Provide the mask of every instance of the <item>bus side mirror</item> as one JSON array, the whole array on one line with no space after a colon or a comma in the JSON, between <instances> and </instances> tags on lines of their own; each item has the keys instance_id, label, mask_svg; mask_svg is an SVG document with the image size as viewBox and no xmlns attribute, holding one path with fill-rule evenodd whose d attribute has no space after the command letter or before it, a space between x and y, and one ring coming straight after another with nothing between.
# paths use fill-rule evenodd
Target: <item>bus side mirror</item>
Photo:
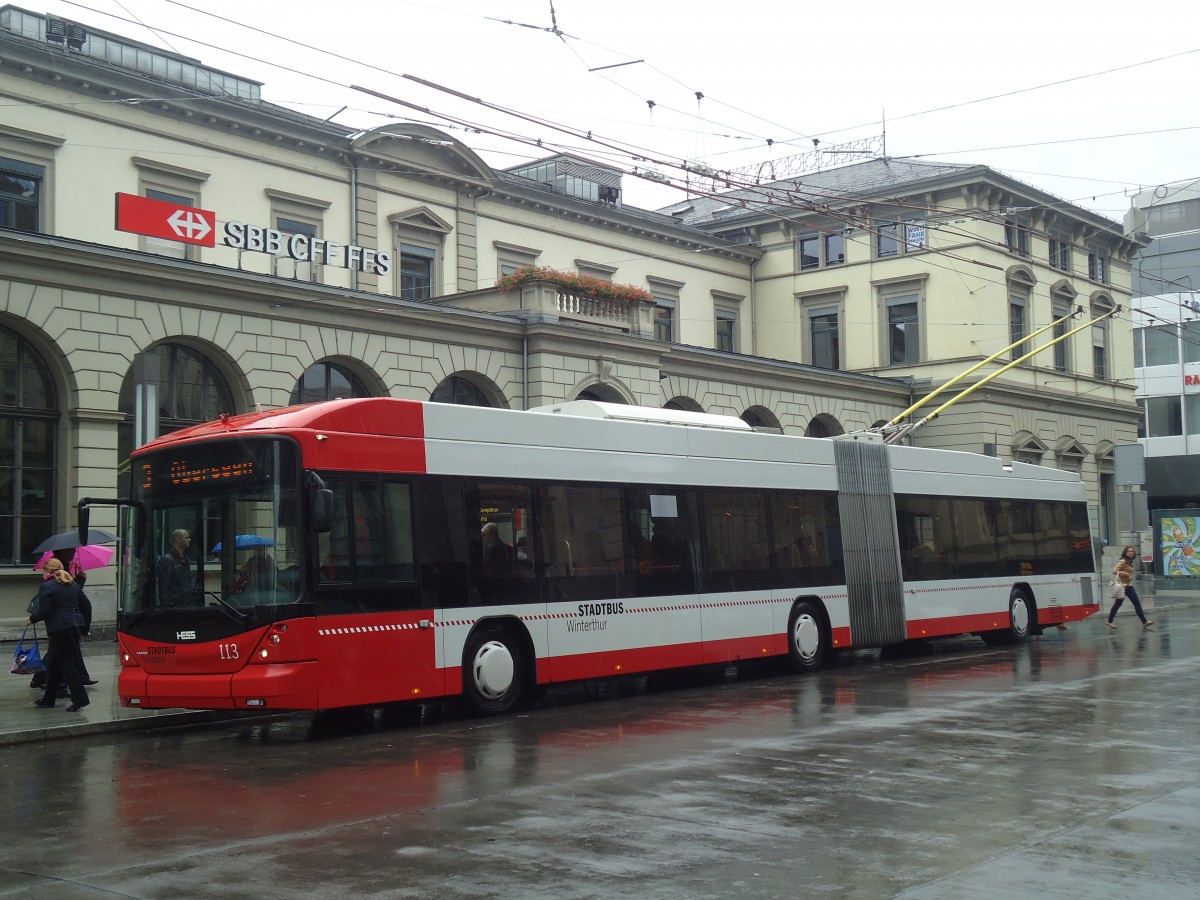
<instances>
[{"instance_id":1,"label":"bus side mirror","mask_svg":"<svg viewBox=\"0 0 1200 900\"><path fill-rule=\"evenodd\" d=\"M313 530L318 533L325 533L332 530L333 491L326 488L319 488L312 491L311 516L311 522Z\"/></svg>"}]
</instances>

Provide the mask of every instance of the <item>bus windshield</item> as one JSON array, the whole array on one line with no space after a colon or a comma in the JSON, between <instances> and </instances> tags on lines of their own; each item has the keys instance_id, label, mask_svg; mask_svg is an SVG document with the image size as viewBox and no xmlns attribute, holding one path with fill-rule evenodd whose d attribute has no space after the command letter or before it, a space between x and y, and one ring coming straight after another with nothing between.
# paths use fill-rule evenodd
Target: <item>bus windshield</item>
<instances>
[{"instance_id":1,"label":"bus windshield","mask_svg":"<svg viewBox=\"0 0 1200 900\"><path fill-rule=\"evenodd\" d=\"M127 626L151 614L219 607L230 618L251 626L275 619L273 608L298 602L300 592L299 535L297 519L299 488L297 450L293 442L266 438L211 441L140 455L133 462L134 497L145 511L121 594L122 619Z\"/></svg>"}]
</instances>

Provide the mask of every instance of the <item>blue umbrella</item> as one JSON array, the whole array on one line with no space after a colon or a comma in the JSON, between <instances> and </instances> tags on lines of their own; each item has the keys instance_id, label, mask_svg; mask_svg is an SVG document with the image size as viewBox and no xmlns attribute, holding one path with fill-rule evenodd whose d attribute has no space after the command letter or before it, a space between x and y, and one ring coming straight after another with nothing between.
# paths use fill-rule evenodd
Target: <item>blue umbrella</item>
<instances>
[{"instance_id":1,"label":"blue umbrella","mask_svg":"<svg viewBox=\"0 0 1200 900\"><path fill-rule=\"evenodd\" d=\"M271 538L254 534L240 534L235 536L235 549L239 550L262 546L273 546L273 541ZM222 543L218 542L212 549L211 554L215 555L221 551Z\"/></svg>"}]
</instances>

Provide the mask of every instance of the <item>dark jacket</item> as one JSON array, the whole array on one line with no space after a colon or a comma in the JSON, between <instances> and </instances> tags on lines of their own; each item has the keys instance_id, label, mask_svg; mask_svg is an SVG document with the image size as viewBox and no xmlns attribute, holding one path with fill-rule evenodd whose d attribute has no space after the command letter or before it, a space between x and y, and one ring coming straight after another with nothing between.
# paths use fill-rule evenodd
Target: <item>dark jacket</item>
<instances>
[{"instance_id":1,"label":"dark jacket","mask_svg":"<svg viewBox=\"0 0 1200 900\"><path fill-rule=\"evenodd\" d=\"M69 628L83 628L86 624L81 608L86 604L90 609L90 603L79 586L75 583L63 584L54 579L44 581L38 593L38 610L29 617L34 622L45 622L47 632L52 633Z\"/></svg>"}]
</instances>

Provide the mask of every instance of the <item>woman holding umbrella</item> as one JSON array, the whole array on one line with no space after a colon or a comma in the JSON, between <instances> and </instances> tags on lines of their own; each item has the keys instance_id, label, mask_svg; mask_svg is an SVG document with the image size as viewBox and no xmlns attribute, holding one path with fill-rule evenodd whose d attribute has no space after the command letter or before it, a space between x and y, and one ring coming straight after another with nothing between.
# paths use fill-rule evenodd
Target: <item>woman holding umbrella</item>
<instances>
[{"instance_id":1,"label":"woman holding umbrella","mask_svg":"<svg viewBox=\"0 0 1200 900\"><path fill-rule=\"evenodd\" d=\"M87 578L85 567L99 567L107 564L114 552L107 547L94 546L76 548L73 552L66 550L47 551L35 567L35 571L41 568L45 561L51 558L57 558L73 577L80 588L84 588ZM80 611L84 619L84 625L76 633L76 642L80 645L79 666L84 685L93 685L98 682L91 677L82 654L81 638L89 633L93 612L89 598L81 589L80 599ZM44 689L47 678L47 668L33 674L29 687L36 689ZM60 685L58 696L63 697L67 696L67 687L65 683ZM29 613L35 611L39 603L36 596L30 605ZM43 659L48 669L52 651L48 650ZM83 551L92 551L90 554Z\"/></svg>"},{"instance_id":2,"label":"woman holding umbrella","mask_svg":"<svg viewBox=\"0 0 1200 900\"><path fill-rule=\"evenodd\" d=\"M90 604L72 575L66 571L60 559L52 557L45 560L42 566L45 579L38 595L38 608L28 616L28 625L44 620L49 637L50 649L46 688L43 698L34 701L36 706L43 708L53 708L59 683L65 678L70 689L72 704L67 708L69 712L77 712L89 704L82 674L78 632L86 624L80 607Z\"/></svg>"}]
</instances>

